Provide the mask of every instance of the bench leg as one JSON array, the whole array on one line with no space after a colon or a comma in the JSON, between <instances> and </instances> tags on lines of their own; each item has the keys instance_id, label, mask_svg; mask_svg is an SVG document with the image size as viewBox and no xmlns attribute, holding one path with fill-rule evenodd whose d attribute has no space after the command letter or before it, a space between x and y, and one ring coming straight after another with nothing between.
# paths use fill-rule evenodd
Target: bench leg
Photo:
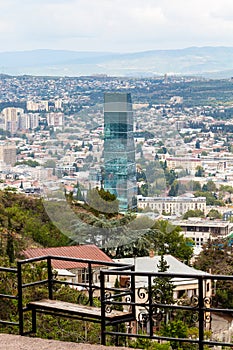
<instances>
[{"instance_id":1,"label":"bench leg","mask_svg":"<svg viewBox=\"0 0 233 350\"><path fill-rule=\"evenodd\" d=\"M36 333L36 310L33 309L32 312L32 332L35 333Z\"/></svg>"}]
</instances>

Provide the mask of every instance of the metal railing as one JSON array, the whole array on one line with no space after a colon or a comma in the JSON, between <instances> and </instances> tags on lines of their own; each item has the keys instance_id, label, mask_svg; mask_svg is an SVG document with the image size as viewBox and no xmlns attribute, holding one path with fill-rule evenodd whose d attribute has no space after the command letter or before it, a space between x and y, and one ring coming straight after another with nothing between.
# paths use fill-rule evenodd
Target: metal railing
<instances>
[{"instance_id":1,"label":"metal railing","mask_svg":"<svg viewBox=\"0 0 233 350\"><path fill-rule=\"evenodd\" d=\"M85 304L87 305L94 306L94 297L95 295L97 300L101 294L101 282L94 282L93 279L94 272L98 271L101 268L116 268L120 270L126 270L130 271L134 270L134 266L120 263L109 262L96 260L82 259L70 257L56 256L44 256L22 260L17 262L18 280L18 301L19 323L19 332L21 335L30 334L32 331L26 332L24 330L24 313L31 310L27 306L23 304L23 291L27 288L39 286L43 285L47 285L48 297L49 299L53 300L54 296L54 289L55 285L67 285L70 287L79 289L80 293L77 303L83 303L83 295L85 298ZM54 261L62 261L76 263L81 263L83 267L73 267L73 269L85 269L88 277L87 281L76 282L61 280L57 279L56 270L52 266ZM27 265L32 266L32 264L45 261L46 265L43 269L47 271L45 279L25 283L23 280L23 266ZM113 288L105 288L104 295L108 289L113 291ZM127 291L127 294L132 294L132 291ZM105 319L105 310L102 317Z\"/></svg>"},{"instance_id":2,"label":"metal railing","mask_svg":"<svg viewBox=\"0 0 233 350\"><path fill-rule=\"evenodd\" d=\"M0 267L0 272L16 274L17 288L17 295L0 294L1 299L17 299L18 307L18 322L0 320L2 324L18 326L21 336L30 332L24 332L24 314L30 310L25 303L24 297L27 288L44 286L49 299L54 299L55 289L63 284L79 290L80 296L85 295L85 303L93 307L97 298L101 309L101 343L105 345L109 337L115 337L117 345L117 339L124 338L127 343L133 339L142 338L162 342L168 341L172 344L182 344L187 343L194 344L198 349L203 350L205 346L210 347L219 346L233 348L233 308L224 306L216 298L219 290L223 291L233 287L233 276L202 274L180 274L137 272L133 271L135 266L117 263L57 256L45 256L41 257L17 261L17 268L10 268ZM54 260L59 261L81 263L88 276L87 281L76 281L58 280L53 269ZM132 317L128 321L122 316L122 322L126 322L125 331L110 327L108 315L114 310L121 310L126 313L130 313ZM167 326L177 321L178 319L185 324L187 329L195 327L197 333L176 334L172 335L163 331ZM44 261L43 272L40 276L33 276L32 281L25 279L24 267L28 266L32 275L39 272L33 265ZM173 297L167 295L168 284L172 285ZM97 283L92 279L97 269L100 277ZM115 287L114 282L117 278L121 286Z\"/></svg>"},{"instance_id":3,"label":"metal railing","mask_svg":"<svg viewBox=\"0 0 233 350\"><path fill-rule=\"evenodd\" d=\"M102 296L102 308L114 308L114 305L128 305L128 308L136 308L134 327L128 325L127 332L108 331L103 323L102 328L102 344L106 344L106 335L121 337L153 339L156 341L168 341L172 343L189 343L196 344L198 349L203 350L205 345L211 347L216 346L233 347L233 308L225 308L221 306L221 303L217 303L216 294L216 284L222 281L228 282L228 289L230 284L233 289L233 276L201 274L179 274L161 273L126 272L122 271L120 276L127 276L133 285L131 287L134 291L134 299L126 299L121 302L115 302L111 295L106 297ZM187 323L190 323L190 328L196 327L198 332L195 336L191 335L184 337L178 335L172 336L164 335L160 330L178 319L180 320L188 327ZM169 281L174 287L173 295L177 287L183 284L196 286L189 295L182 298L172 298L171 302L166 294L166 284L164 280ZM103 293L105 287L104 282L106 275L119 276L119 272L111 270L101 270L101 289ZM160 286L164 287L165 289L156 287L154 284L156 280L160 280ZM220 329L219 324L225 321L225 329ZM193 317L187 322L187 313L191 313Z\"/></svg>"},{"instance_id":4,"label":"metal railing","mask_svg":"<svg viewBox=\"0 0 233 350\"><path fill-rule=\"evenodd\" d=\"M13 284L16 284L16 288L15 288L17 292L15 296L15 294L9 294L1 293L0 295L0 299L1 301L11 300L18 300L18 292L17 290L18 282L17 280L18 272L17 268L14 268L0 267L0 274L2 283L4 283L4 287L6 285L7 275L9 280L10 274L13 275L13 279L15 276L15 282L14 280ZM16 321L12 321L5 319L0 319L0 324L4 325L15 326L19 327L19 321L15 322ZM3 278L2 274L5 274Z\"/></svg>"}]
</instances>

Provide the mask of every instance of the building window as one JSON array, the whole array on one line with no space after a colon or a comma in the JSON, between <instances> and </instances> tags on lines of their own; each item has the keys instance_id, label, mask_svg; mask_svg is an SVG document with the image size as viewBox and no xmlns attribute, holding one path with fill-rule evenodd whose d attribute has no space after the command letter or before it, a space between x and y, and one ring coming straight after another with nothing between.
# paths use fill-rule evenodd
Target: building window
<instances>
[{"instance_id":1,"label":"building window","mask_svg":"<svg viewBox=\"0 0 233 350\"><path fill-rule=\"evenodd\" d=\"M179 290L178 293L178 299L184 297L186 293L186 291L184 290Z\"/></svg>"},{"instance_id":2,"label":"building window","mask_svg":"<svg viewBox=\"0 0 233 350\"><path fill-rule=\"evenodd\" d=\"M87 268L83 269L81 274L82 278L81 279L82 283L88 283L89 281L89 274L87 269L85 269Z\"/></svg>"}]
</instances>

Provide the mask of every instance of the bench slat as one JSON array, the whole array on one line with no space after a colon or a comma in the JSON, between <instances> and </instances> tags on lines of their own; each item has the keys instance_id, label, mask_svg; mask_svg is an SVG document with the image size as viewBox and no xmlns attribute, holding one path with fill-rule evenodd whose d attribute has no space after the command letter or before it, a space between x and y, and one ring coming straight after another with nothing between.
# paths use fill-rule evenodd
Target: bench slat
<instances>
[{"instance_id":1,"label":"bench slat","mask_svg":"<svg viewBox=\"0 0 233 350\"><path fill-rule=\"evenodd\" d=\"M96 307L76 304L57 300L44 299L28 303L28 307L31 309L40 310L45 310L49 311L65 313L87 317L97 319L101 319L101 308ZM131 313L119 311L117 310L113 310L109 313L105 313L106 320L113 321L119 319L123 320L133 316Z\"/></svg>"}]
</instances>

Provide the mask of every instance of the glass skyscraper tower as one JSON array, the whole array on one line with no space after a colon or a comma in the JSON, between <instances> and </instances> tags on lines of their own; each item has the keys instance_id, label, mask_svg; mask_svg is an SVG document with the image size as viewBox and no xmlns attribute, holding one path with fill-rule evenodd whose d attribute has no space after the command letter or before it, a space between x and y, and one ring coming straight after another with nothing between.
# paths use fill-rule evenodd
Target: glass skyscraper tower
<instances>
[{"instance_id":1,"label":"glass skyscraper tower","mask_svg":"<svg viewBox=\"0 0 233 350\"><path fill-rule=\"evenodd\" d=\"M133 117L131 95L130 93L105 93L104 98L104 166L105 170L104 179L104 189L109 192L116 195L119 202L119 209L122 211L136 209L137 205L137 192L136 175L135 152L133 129Z\"/></svg>"}]
</instances>

